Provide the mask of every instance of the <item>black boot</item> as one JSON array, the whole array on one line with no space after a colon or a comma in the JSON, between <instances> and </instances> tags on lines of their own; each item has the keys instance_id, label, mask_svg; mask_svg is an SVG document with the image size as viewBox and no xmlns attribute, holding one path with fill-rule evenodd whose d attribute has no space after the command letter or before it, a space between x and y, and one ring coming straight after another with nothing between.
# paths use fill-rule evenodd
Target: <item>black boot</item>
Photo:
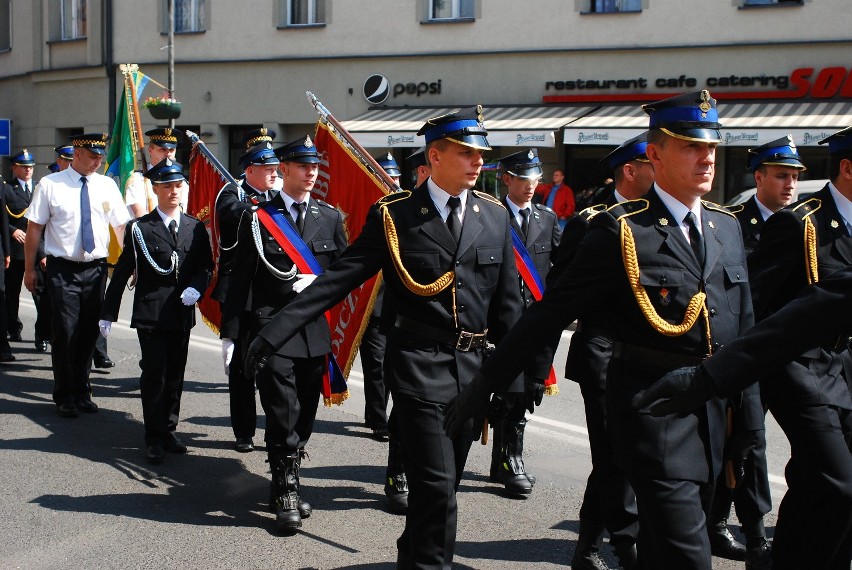
<instances>
[{"instance_id":1,"label":"black boot","mask_svg":"<svg viewBox=\"0 0 852 570\"><path fill-rule=\"evenodd\" d=\"M604 535L604 530L602 526L591 524L587 521L581 520L575 552L570 565L573 570L609 570L608 565L599 557L599 550L602 544Z\"/></svg>"},{"instance_id":2,"label":"black boot","mask_svg":"<svg viewBox=\"0 0 852 570\"><path fill-rule=\"evenodd\" d=\"M310 517L312 513L312 506L308 502L303 500L300 494L298 504L298 510L301 518L305 519ZM302 447L298 452L298 457L296 475L297 485L300 491L299 470L301 466L301 459L309 456L305 450ZM277 509L275 501L274 489L270 488L269 509L271 513L276 513Z\"/></svg>"},{"instance_id":3,"label":"black boot","mask_svg":"<svg viewBox=\"0 0 852 570\"><path fill-rule=\"evenodd\" d=\"M762 518L751 524L743 524L742 529L746 539L746 543L745 566L746 570L771 570L772 566L772 543L767 540L765 530L763 519Z\"/></svg>"},{"instance_id":4,"label":"black boot","mask_svg":"<svg viewBox=\"0 0 852 570\"><path fill-rule=\"evenodd\" d=\"M526 420L524 418L514 421L504 420L500 422L499 426L495 426L495 431L500 430L502 443L500 450L500 462L497 473L497 482L504 485L506 493L513 495L523 495L530 494L532 490L532 485L526 474L522 456L523 450L523 438Z\"/></svg>"},{"instance_id":5,"label":"black boot","mask_svg":"<svg viewBox=\"0 0 852 570\"><path fill-rule=\"evenodd\" d=\"M746 550L745 546L737 540L731 533L727 526L727 519L723 519L708 524L707 528L711 549L711 553L715 556L731 560L740 561L745 561Z\"/></svg>"},{"instance_id":6,"label":"black boot","mask_svg":"<svg viewBox=\"0 0 852 570\"><path fill-rule=\"evenodd\" d=\"M391 512L395 514L406 514L408 507L408 488L403 455L401 444L397 439L392 436L389 440L388 459L384 489L386 495L388 499L388 505Z\"/></svg>"},{"instance_id":7,"label":"black boot","mask_svg":"<svg viewBox=\"0 0 852 570\"><path fill-rule=\"evenodd\" d=\"M500 481L499 478L503 461L503 430L502 426L506 421L500 421L492 425L492 445L491 462L489 476L490 480L496 483Z\"/></svg>"},{"instance_id":8,"label":"black boot","mask_svg":"<svg viewBox=\"0 0 852 570\"><path fill-rule=\"evenodd\" d=\"M298 452L288 456L281 453L269 452L269 462L272 475L271 488L272 500L276 517L276 527L279 532L293 532L302 527L301 518L298 509L299 498L298 489L298 465L299 457Z\"/></svg>"},{"instance_id":9,"label":"black boot","mask_svg":"<svg viewBox=\"0 0 852 570\"><path fill-rule=\"evenodd\" d=\"M632 570L636 564L638 557L637 547L635 542L629 542L631 543L613 545L616 555L619 560L620 566L625 570Z\"/></svg>"}]
</instances>

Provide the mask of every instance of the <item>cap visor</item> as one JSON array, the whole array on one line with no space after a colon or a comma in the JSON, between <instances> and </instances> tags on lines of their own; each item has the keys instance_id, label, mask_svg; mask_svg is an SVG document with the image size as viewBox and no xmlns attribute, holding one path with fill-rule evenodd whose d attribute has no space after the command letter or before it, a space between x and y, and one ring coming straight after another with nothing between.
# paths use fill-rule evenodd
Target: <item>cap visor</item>
<instances>
[{"instance_id":1,"label":"cap visor","mask_svg":"<svg viewBox=\"0 0 852 570\"><path fill-rule=\"evenodd\" d=\"M662 127L659 129L670 136L684 140L695 142L721 143L722 139L720 131L717 129L690 129L673 131Z\"/></svg>"},{"instance_id":2,"label":"cap visor","mask_svg":"<svg viewBox=\"0 0 852 570\"><path fill-rule=\"evenodd\" d=\"M492 150L485 136L479 135L467 135L459 137L445 137L446 139L468 147L480 150Z\"/></svg>"}]
</instances>

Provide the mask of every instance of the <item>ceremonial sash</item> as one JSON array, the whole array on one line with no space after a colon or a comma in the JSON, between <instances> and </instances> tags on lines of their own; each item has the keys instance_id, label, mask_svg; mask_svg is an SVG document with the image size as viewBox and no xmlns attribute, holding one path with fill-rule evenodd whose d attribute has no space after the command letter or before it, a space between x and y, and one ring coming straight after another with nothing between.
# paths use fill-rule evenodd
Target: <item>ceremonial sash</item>
<instances>
[{"instance_id":1,"label":"ceremonial sash","mask_svg":"<svg viewBox=\"0 0 852 570\"><path fill-rule=\"evenodd\" d=\"M258 206L257 215L260 222L295 264L300 273L318 275L322 274L323 270L310 250L297 231L281 213L269 201ZM324 370L322 391L323 395L324 405L340 404L349 397L345 378L333 354L329 353L326 358L326 365ZM331 314L327 311L325 315L328 325L332 326Z\"/></svg>"},{"instance_id":2,"label":"ceremonial sash","mask_svg":"<svg viewBox=\"0 0 852 570\"><path fill-rule=\"evenodd\" d=\"M514 257L519 275L526 288L530 291L535 301L539 301L542 297L544 290L544 286L536 269L532 259L523 241L514 228L510 226L512 237ZM545 392L549 395L553 395L558 394L558 388L556 375L553 367L551 365L548 376L545 380Z\"/></svg>"}]
</instances>

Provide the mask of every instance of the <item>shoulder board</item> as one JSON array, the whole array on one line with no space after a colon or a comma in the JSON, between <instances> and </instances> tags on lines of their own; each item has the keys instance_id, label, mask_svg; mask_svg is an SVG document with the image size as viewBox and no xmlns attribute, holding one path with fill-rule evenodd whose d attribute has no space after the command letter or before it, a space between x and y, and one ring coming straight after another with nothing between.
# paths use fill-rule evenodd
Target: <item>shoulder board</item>
<instances>
[{"instance_id":1,"label":"shoulder board","mask_svg":"<svg viewBox=\"0 0 852 570\"><path fill-rule=\"evenodd\" d=\"M501 207L505 208L501 201L489 194L475 190L470 191L478 197L491 202L500 206Z\"/></svg>"},{"instance_id":2,"label":"shoulder board","mask_svg":"<svg viewBox=\"0 0 852 570\"><path fill-rule=\"evenodd\" d=\"M743 211L745 207L745 203L743 203L736 205L727 207L727 210L732 213L735 214L739 213Z\"/></svg>"},{"instance_id":3,"label":"shoulder board","mask_svg":"<svg viewBox=\"0 0 852 570\"><path fill-rule=\"evenodd\" d=\"M703 206L709 210L725 214L735 218L733 212L721 205L708 201L702 200Z\"/></svg>"},{"instance_id":4,"label":"shoulder board","mask_svg":"<svg viewBox=\"0 0 852 570\"><path fill-rule=\"evenodd\" d=\"M336 210L337 209L333 206L324 201L317 199L314 198L313 201L317 203L318 205L323 206L330 209Z\"/></svg>"},{"instance_id":5,"label":"shoulder board","mask_svg":"<svg viewBox=\"0 0 852 570\"><path fill-rule=\"evenodd\" d=\"M597 214L608 209L605 204L597 204L588 207L577 213L581 216L588 221Z\"/></svg>"},{"instance_id":6,"label":"shoulder board","mask_svg":"<svg viewBox=\"0 0 852 570\"><path fill-rule=\"evenodd\" d=\"M810 198L790 208L791 211L796 212L801 215L801 219L807 218L821 208L821 200L817 198Z\"/></svg>"},{"instance_id":7,"label":"shoulder board","mask_svg":"<svg viewBox=\"0 0 852 570\"><path fill-rule=\"evenodd\" d=\"M639 199L622 202L606 208L606 211L610 213L617 220L628 217L646 210L649 208L649 200L640 197Z\"/></svg>"},{"instance_id":8,"label":"shoulder board","mask_svg":"<svg viewBox=\"0 0 852 570\"><path fill-rule=\"evenodd\" d=\"M541 204L533 204L534 207L538 209L543 211L548 212L555 214L555 212L549 207L545 205Z\"/></svg>"},{"instance_id":9,"label":"shoulder board","mask_svg":"<svg viewBox=\"0 0 852 570\"><path fill-rule=\"evenodd\" d=\"M201 222L201 221L199 218L192 214L187 213L187 212L182 210L183 215L184 215L194 220Z\"/></svg>"},{"instance_id":10,"label":"shoulder board","mask_svg":"<svg viewBox=\"0 0 852 570\"><path fill-rule=\"evenodd\" d=\"M376 203L378 205L386 205L402 200L409 198L413 193L409 190L401 190L403 191L396 192L386 195L379 199Z\"/></svg>"}]
</instances>

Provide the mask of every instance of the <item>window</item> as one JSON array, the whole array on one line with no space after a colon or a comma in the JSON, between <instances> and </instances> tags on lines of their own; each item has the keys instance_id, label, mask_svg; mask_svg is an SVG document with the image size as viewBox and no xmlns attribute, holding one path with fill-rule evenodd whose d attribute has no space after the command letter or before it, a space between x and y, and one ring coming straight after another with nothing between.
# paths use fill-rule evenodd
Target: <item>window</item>
<instances>
[{"instance_id":1,"label":"window","mask_svg":"<svg viewBox=\"0 0 852 570\"><path fill-rule=\"evenodd\" d=\"M642 10L642 0L590 0L589 12L594 13L607 13L630 12L638 12Z\"/></svg>"},{"instance_id":2,"label":"window","mask_svg":"<svg viewBox=\"0 0 852 570\"><path fill-rule=\"evenodd\" d=\"M279 27L308 26L322 26L327 22L325 4L325 0L281 0L279 23Z\"/></svg>"},{"instance_id":3,"label":"window","mask_svg":"<svg viewBox=\"0 0 852 570\"><path fill-rule=\"evenodd\" d=\"M743 0L743 6L755 6L778 5L798 5L802 4L802 0Z\"/></svg>"},{"instance_id":4,"label":"window","mask_svg":"<svg viewBox=\"0 0 852 570\"><path fill-rule=\"evenodd\" d=\"M471 19L475 18L475 0L430 0L429 20L448 20Z\"/></svg>"},{"instance_id":5,"label":"window","mask_svg":"<svg viewBox=\"0 0 852 570\"><path fill-rule=\"evenodd\" d=\"M11 13L10 4L11 0L0 0L0 51L11 50Z\"/></svg>"},{"instance_id":6,"label":"window","mask_svg":"<svg viewBox=\"0 0 852 570\"><path fill-rule=\"evenodd\" d=\"M174 27L175 33L180 33L203 32L205 29L204 23L205 19L205 0L174 0Z\"/></svg>"},{"instance_id":7,"label":"window","mask_svg":"<svg viewBox=\"0 0 852 570\"><path fill-rule=\"evenodd\" d=\"M86 37L86 0L61 0L60 7L60 14L61 40L72 40Z\"/></svg>"}]
</instances>

